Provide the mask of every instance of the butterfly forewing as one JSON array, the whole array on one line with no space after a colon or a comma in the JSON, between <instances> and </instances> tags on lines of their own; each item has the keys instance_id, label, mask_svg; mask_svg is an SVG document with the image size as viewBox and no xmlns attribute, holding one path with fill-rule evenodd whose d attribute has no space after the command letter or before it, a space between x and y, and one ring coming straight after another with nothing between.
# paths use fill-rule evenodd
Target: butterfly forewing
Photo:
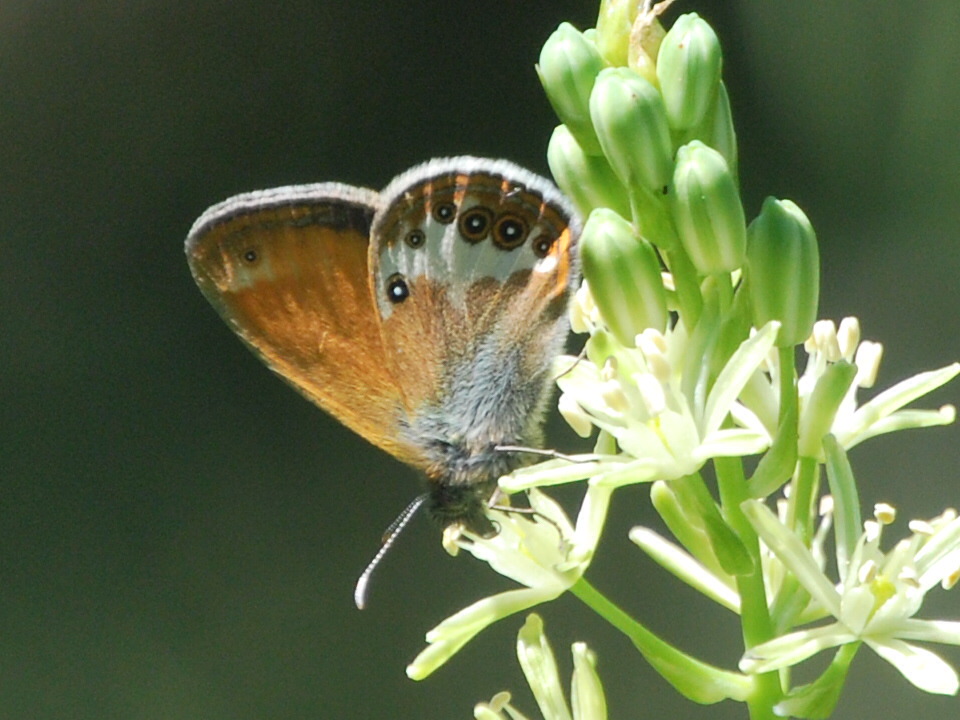
<instances>
[{"instance_id":1,"label":"butterfly forewing","mask_svg":"<svg viewBox=\"0 0 960 720\"><path fill-rule=\"evenodd\" d=\"M367 266L370 224L379 202L376 192L337 184L288 187L237 196L209 209L195 224L187 240L187 256L198 286L224 319L269 367L315 403L369 441L405 461L412 462L411 449L399 440L400 405L397 385L384 364L377 309L370 294Z\"/></svg>"}]
</instances>

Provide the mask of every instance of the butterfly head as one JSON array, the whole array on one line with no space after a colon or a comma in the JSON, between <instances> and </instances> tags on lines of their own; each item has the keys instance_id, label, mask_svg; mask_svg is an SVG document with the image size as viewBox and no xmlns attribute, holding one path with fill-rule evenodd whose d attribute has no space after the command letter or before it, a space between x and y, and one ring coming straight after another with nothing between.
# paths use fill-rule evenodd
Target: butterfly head
<instances>
[{"instance_id":1,"label":"butterfly head","mask_svg":"<svg viewBox=\"0 0 960 720\"><path fill-rule=\"evenodd\" d=\"M495 482L490 482L480 485L456 485L432 482L429 494L427 508L431 515L444 527L458 524L466 530L481 537L490 537L496 534L497 529L486 513L490 507L489 498L495 493Z\"/></svg>"}]
</instances>

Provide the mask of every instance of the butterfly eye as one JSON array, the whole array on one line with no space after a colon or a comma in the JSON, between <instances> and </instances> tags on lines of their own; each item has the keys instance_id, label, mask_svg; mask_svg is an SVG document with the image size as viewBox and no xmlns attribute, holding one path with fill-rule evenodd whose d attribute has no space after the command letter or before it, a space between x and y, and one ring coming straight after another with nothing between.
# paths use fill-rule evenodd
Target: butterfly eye
<instances>
[{"instance_id":1,"label":"butterfly eye","mask_svg":"<svg viewBox=\"0 0 960 720\"><path fill-rule=\"evenodd\" d=\"M468 210L461 215L458 222L458 229L462 237L473 244L482 241L486 236L493 221L493 215L492 211L484 207L475 207Z\"/></svg>"},{"instance_id":2,"label":"butterfly eye","mask_svg":"<svg viewBox=\"0 0 960 720\"><path fill-rule=\"evenodd\" d=\"M407 284L403 276L399 273L395 273L387 279L387 296L390 302L397 304L401 303L409 297L410 292Z\"/></svg>"},{"instance_id":3,"label":"butterfly eye","mask_svg":"<svg viewBox=\"0 0 960 720\"><path fill-rule=\"evenodd\" d=\"M503 214L498 218L494 227L493 236L494 243L503 250L511 250L522 245L527 236L528 230L526 223L518 216L510 214Z\"/></svg>"},{"instance_id":4,"label":"butterfly eye","mask_svg":"<svg viewBox=\"0 0 960 720\"><path fill-rule=\"evenodd\" d=\"M533 246L534 253L537 257L542 258L546 257L550 252L554 245L555 239L547 235L539 236Z\"/></svg>"},{"instance_id":5,"label":"butterfly eye","mask_svg":"<svg viewBox=\"0 0 960 720\"><path fill-rule=\"evenodd\" d=\"M426 238L424 232L419 229L414 229L407 233L404 239L404 241L410 248L415 249L422 247L424 245Z\"/></svg>"},{"instance_id":6,"label":"butterfly eye","mask_svg":"<svg viewBox=\"0 0 960 720\"><path fill-rule=\"evenodd\" d=\"M456 212L456 205L451 202L443 202L437 204L432 207L431 213L434 220L443 224L449 224L455 218Z\"/></svg>"}]
</instances>

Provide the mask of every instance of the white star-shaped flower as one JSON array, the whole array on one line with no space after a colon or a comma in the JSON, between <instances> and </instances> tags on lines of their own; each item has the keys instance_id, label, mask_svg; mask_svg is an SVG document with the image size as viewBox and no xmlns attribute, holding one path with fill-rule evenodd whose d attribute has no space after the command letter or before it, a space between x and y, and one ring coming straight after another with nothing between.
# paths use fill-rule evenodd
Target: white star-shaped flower
<instances>
[{"instance_id":1,"label":"white star-shaped flower","mask_svg":"<svg viewBox=\"0 0 960 720\"><path fill-rule=\"evenodd\" d=\"M742 343L710 384L708 363L699 361L702 350L680 324L664 333L650 329L637 336L635 349L624 347L608 334L603 334L604 360L599 366L588 359L563 358L559 365L564 371L556 381L561 389L560 410L573 428L585 437L596 426L615 439L620 452L579 455L549 461L516 471L500 481L501 488L509 492L592 477L592 483L614 486L682 477L698 471L707 460L716 457L734 457L757 454L768 448L772 435L757 416L737 400L742 390L767 357L775 341L779 324L771 322ZM574 328L592 328L589 294L582 287L574 314Z\"/></svg>"},{"instance_id":2,"label":"white star-shaped flower","mask_svg":"<svg viewBox=\"0 0 960 720\"><path fill-rule=\"evenodd\" d=\"M930 693L955 694L960 686L956 671L935 653L913 644L913 640L960 645L960 622L914 619L927 592L939 583L948 589L960 579L960 520L955 511L947 511L935 520L911 523L912 536L899 542L890 552L884 553L879 548L886 511L879 511L876 519L864 523L864 530L849 560L838 558L842 579L836 586L823 572L820 561L762 502L751 500L743 504L744 511L763 542L822 608L835 618L835 622L819 627L795 631L751 648L740 661L741 671L758 674L794 665L825 649L862 641L900 671L914 685Z\"/></svg>"},{"instance_id":3,"label":"white star-shaped flower","mask_svg":"<svg viewBox=\"0 0 960 720\"><path fill-rule=\"evenodd\" d=\"M413 679L423 679L443 664L484 628L505 617L558 597L580 579L590 563L603 528L612 489L599 486L589 486L574 526L558 504L541 492L534 490L528 494L533 514L493 509L488 513L500 532L489 538L482 538L461 530L453 541L457 547L488 563L494 570L524 586L488 597L476 602L443 621L425 635L428 645L407 668L407 675Z\"/></svg>"},{"instance_id":4,"label":"white star-shaped flower","mask_svg":"<svg viewBox=\"0 0 960 720\"><path fill-rule=\"evenodd\" d=\"M960 363L953 363L942 368L916 374L879 393L861 406L857 404L858 391L874 386L883 352L882 344L860 340L859 320L848 316L837 326L830 320L818 321L804 347L808 355L805 369L798 381L800 414L799 427L799 449L801 455L823 460L822 439L827 433L834 435L841 446L848 449L874 436L899 430L949 424L954 421L956 413L954 406L946 405L936 410L903 410L904 406L943 385L960 373ZM772 432L777 425L779 402L779 362L772 352L768 364L751 381L742 399ZM850 364L853 380L835 400L818 395L831 381L830 370L840 363Z\"/></svg>"}]
</instances>

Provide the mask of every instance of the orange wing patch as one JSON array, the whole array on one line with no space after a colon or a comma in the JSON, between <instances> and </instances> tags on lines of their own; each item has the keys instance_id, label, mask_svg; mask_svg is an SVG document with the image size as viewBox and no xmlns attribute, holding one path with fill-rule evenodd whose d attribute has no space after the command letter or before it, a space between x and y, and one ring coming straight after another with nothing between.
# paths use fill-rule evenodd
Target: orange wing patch
<instances>
[{"instance_id":1,"label":"orange wing patch","mask_svg":"<svg viewBox=\"0 0 960 720\"><path fill-rule=\"evenodd\" d=\"M253 194L222 202L199 219L186 243L190 267L202 292L246 344L274 371L306 397L373 444L407 463L416 463L413 449L397 440L400 407L398 386L384 364L377 311L368 286L367 256L370 224L375 208L376 194L351 188L353 203L344 200L344 186L331 185L275 190L276 201ZM322 197L325 188L340 197Z\"/></svg>"}]
</instances>

